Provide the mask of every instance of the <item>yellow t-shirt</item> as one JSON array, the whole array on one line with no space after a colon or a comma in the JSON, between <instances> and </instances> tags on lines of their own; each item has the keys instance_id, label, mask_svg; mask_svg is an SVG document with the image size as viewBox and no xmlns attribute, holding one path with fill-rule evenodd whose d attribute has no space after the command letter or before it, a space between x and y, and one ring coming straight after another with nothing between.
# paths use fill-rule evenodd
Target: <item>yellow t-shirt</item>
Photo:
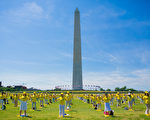
<instances>
[{"instance_id":1,"label":"yellow t-shirt","mask_svg":"<svg viewBox=\"0 0 150 120\"><path fill-rule=\"evenodd\" d=\"M59 97L58 100L59 100L61 105L64 105L65 103L65 98L63 97Z\"/></svg>"},{"instance_id":2,"label":"yellow t-shirt","mask_svg":"<svg viewBox=\"0 0 150 120\"><path fill-rule=\"evenodd\" d=\"M150 97L149 97L145 95L144 95L143 99L145 103L146 104L150 104Z\"/></svg>"},{"instance_id":3,"label":"yellow t-shirt","mask_svg":"<svg viewBox=\"0 0 150 120\"><path fill-rule=\"evenodd\" d=\"M20 98L21 101L27 101L28 99L28 97L27 96L23 96L23 94Z\"/></svg>"},{"instance_id":4,"label":"yellow t-shirt","mask_svg":"<svg viewBox=\"0 0 150 120\"><path fill-rule=\"evenodd\" d=\"M31 96L32 102L36 102L37 99L36 95L33 95Z\"/></svg>"},{"instance_id":5,"label":"yellow t-shirt","mask_svg":"<svg viewBox=\"0 0 150 120\"><path fill-rule=\"evenodd\" d=\"M123 95L123 99L126 99L126 97L127 96Z\"/></svg>"},{"instance_id":6,"label":"yellow t-shirt","mask_svg":"<svg viewBox=\"0 0 150 120\"><path fill-rule=\"evenodd\" d=\"M118 100L122 98L121 97L120 94L116 94L116 97Z\"/></svg>"},{"instance_id":7,"label":"yellow t-shirt","mask_svg":"<svg viewBox=\"0 0 150 120\"><path fill-rule=\"evenodd\" d=\"M130 103L132 101L133 97L133 95L129 96L127 96L127 99Z\"/></svg>"},{"instance_id":8,"label":"yellow t-shirt","mask_svg":"<svg viewBox=\"0 0 150 120\"><path fill-rule=\"evenodd\" d=\"M43 100L44 98L45 97L41 94L39 97L40 100Z\"/></svg>"},{"instance_id":9,"label":"yellow t-shirt","mask_svg":"<svg viewBox=\"0 0 150 120\"><path fill-rule=\"evenodd\" d=\"M102 98L103 97L99 96L97 98L97 103L100 104L101 102Z\"/></svg>"},{"instance_id":10,"label":"yellow t-shirt","mask_svg":"<svg viewBox=\"0 0 150 120\"><path fill-rule=\"evenodd\" d=\"M110 101L110 98L105 96L104 95L103 100L106 104L107 103Z\"/></svg>"},{"instance_id":11,"label":"yellow t-shirt","mask_svg":"<svg viewBox=\"0 0 150 120\"><path fill-rule=\"evenodd\" d=\"M48 95L46 93L45 95L45 99L47 100L48 99Z\"/></svg>"},{"instance_id":12,"label":"yellow t-shirt","mask_svg":"<svg viewBox=\"0 0 150 120\"><path fill-rule=\"evenodd\" d=\"M52 99L52 95L49 95L49 99Z\"/></svg>"},{"instance_id":13,"label":"yellow t-shirt","mask_svg":"<svg viewBox=\"0 0 150 120\"><path fill-rule=\"evenodd\" d=\"M20 99L19 98L19 96L18 95L14 95L13 99L16 100Z\"/></svg>"},{"instance_id":14,"label":"yellow t-shirt","mask_svg":"<svg viewBox=\"0 0 150 120\"><path fill-rule=\"evenodd\" d=\"M54 98L56 98L56 95L54 94L51 96Z\"/></svg>"},{"instance_id":15,"label":"yellow t-shirt","mask_svg":"<svg viewBox=\"0 0 150 120\"><path fill-rule=\"evenodd\" d=\"M0 95L0 98L1 100L5 98L4 97L1 93Z\"/></svg>"},{"instance_id":16,"label":"yellow t-shirt","mask_svg":"<svg viewBox=\"0 0 150 120\"><path fill-rule=\"evenodd\" d=\"M95 102L96 100L96 96L91 96L92 101Z\"/></svg>"},{"instance_id":17,"label":"yellow t-shirt","mask_svg":"<svg viewBox=\"0 0 150 120\"><path fill-rule=\"evenodd\" d=\"M72 97L70 94L66 94L65 97L66 101L70 101Z\"/></svg>"}]
</instances>

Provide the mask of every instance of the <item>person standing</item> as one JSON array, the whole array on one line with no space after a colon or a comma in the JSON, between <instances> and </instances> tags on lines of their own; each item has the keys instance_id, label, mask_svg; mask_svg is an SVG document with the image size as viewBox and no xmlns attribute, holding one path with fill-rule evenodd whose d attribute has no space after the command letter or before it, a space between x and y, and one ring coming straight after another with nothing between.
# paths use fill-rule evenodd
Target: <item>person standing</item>
<instances>
[{"instance_id":1,"label":"person standing","mask_svg":"<svg viewBox=\"0 0 150 120\"><path fill-rule=\"evenodd\" d=\"M27 102L28 98L26 92L24 92L23 95L19 96L21 97L19 98L21 103L20 108L20 116L28 116L26 115L27 107ZM22 111L24 111L24 115L22 115Z\"/></svg>"},{"instance_id":2,"label":"person standing","mask_svg":"<svg viewBox=\"0 0 150 120\"><path fill-rule=\"evenodd\" d=\"M146 109L145 114L148 116L150 116L150 96L148 92L149 91L145 91L145 93L143 97L144 102L146 106Z\"/></svg>"},{"instance_id":3,"label":"person standing","mask_svg":"<svg viewBox=\"0 0 150 120\"><path fill-rule=\"evenodd\" d=\"M48 101L49 96L48 93L45 93L45 97L44 95L45 101L45 105L48 105L49 104Z\"/></svg>"},{"instance_id":4,"label":"person standing","mask_svg":"<svg viewBox=\"0 0 150 120\"><path fill-rule=\"evenodd\" d=\"M129 92L127 98L128 102L129 110L132 110L133 100L133 95L130 93Z\"/></svg>"},{"instance_id":5,"label":"person standing","mask_svg":"<svg viewBox=\"0 0 150 120\"><path fill-rule=\"evenodd\" d=\"M65 113L64 111L65 107L65 97L63 93L61 93L59 99L58 97L59 105L59 117L64 117Z\"/></svg>"},{"instance_id":6,"label":"person standing","mask_svg":"<svg viewBox=\"0 0 150 120\"><path fill-rule=\"evenodd\" d=\"M40 102L40 107L44 107L43 103L44 97L42 92L39 96Z\"/></svg>"},{"instance_id":7,"label":"person standing","mask_svg":"<svg viewBox=\"0 0 150 120\"><path fill-rule=\"evenodd\" d=\"M103 96L98 95L96 99L97 105L97 111L102 111L101 107L102 97Z\"/></svg>"},{"instance_id":8,"label":"person standing","mask_svg":"<svg viewBox=\"0 0 150 120\"><path fill-rule=\"evenodd\" d=\"M65 94L66 106L66 110L70 110L71 104L70 106L72 97L71 95L68 90L66 96Z\"/></svg>"},{"instance_id":9,"label":"person standing","mask_svg":"<svg viewBox=\"0 0 150 120\"><path fill-rule=\"evenodd\" d=\"M104 105L105 109L104 107L104 116L106 117L112 114L109 113L111 113L110 102L111 99L109 94L108 96L108 93L105 93L104 98L103 96Z\"/></svg>"},{"instance_id":10,"label":"person standing","mask_svg":"<svg viewBox=\"0 0 150 120\"><path fill-rule=\"evenodd\" d=\"M117 92L116 97L117 103L117 107L121 105L121 96L119 92Z\"/></svg>"},{"instance_id":11,"label":"person standing","mask_svg":"<svg viewBox=\"0 0 150 120\"><path fill-rule=\"evenodd\" d=\"M3 101L4 97L4 93L2 92L0 95L0 102L1 106L0 110L3 110L4 106L4 99Z\"/></svg>"},{"instance_id":12,"label":"person standing","mask_svg":"<svg viewBox=\"0 0 150 120\"><path fill-rule=\"evenodd\" d=\"M37 96L35 91L31 96L32 105L32 109L35 110L36 110L36 104Z\"/></svg>"},{"instance_id":13,"label":"person standing","mask_svg":"<svg viewBox=\"0 0 150 120\"><path fill-rule=\"evenodd\" d=\"M19 97L18 94L15 94L14 97L14 107L17 107L18 105L18 101Z\"/></svg>"}]
</instances>

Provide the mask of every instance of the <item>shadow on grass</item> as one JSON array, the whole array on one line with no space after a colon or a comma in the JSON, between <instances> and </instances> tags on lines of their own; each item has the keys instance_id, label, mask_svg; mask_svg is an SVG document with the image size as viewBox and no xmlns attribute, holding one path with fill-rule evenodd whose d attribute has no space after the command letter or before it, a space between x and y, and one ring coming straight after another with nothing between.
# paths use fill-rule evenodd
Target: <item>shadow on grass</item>
<instances>
[{"instance_id":1,"label":"shadow on grass","mask_svg":"<svg viewBox=\"0 0 150 120\"><path fill-rule=\"evenodd\" d=\"M107 118L112 118L117 119L122 117L120 116L116 115L118 116L114 115L114 116L111 116Z\"/></svg>"},{"instance_id":2,"label":"shadow on grass","mask_svg":"<svg viewBox=\"0 0 150 120\"><path fill-rule=\"evenodd\" d=\"M66 118L73 118L75 117L68 116L63 117Z\"/></svg>"},{"instance_id":3,"label":"shadow on grass","mask_svg":"<svg viewBox=\"0 0 150 120\"><path fill-rule=\"evenodd\" d=\"M137 110L133 110L136 111L141 111L142 112L144 110L135 109Z\"/></svg>"},{"instance_id":4,"label":"shadow on grass","mask_svg":"<svg viewBox=\"0 0 150 120\"><path fill-rule=\"evenodd\" d=\"M23 118L31 118L33 117L26 115L28 116L26 116L23 115L18 117Z\"/></svg>"},{"instance_id":5,"label":"shadow on grass","mask_svg":"<svg viewBox=\"0 0 150 120\"><path fill-rule=\"evenodd\" d=\"M77 110L70 110L72 111L68 111L71 112L77 112Z\"/></svg>"},{"instance_id":6,"label":"shadow on grass","mask_svg":"<svg viewBox=\"0 0 150 120\"><path fill-rule=\"evenodd\" d=\"M42 111L40 110L35 110L38 111Z\"/></svg>"},{"instance_id":7,"label":"shadow on grass","mask_svg":"<svg viewBox=\"0 0 150 120\"><path fill-rule=\"evenodd\" d=\"M33 118L30 116L26 116L26 118Z\"/></svg>"}]
</instances>

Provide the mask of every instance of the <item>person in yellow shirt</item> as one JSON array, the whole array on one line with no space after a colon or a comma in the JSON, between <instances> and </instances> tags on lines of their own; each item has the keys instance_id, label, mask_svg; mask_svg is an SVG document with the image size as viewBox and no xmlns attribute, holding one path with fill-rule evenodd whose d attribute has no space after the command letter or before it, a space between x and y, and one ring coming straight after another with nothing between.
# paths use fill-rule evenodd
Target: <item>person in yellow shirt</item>
<instances>
[{"instance_id":1,"label":"person in yellow shirt","mask_svg":"<svg viewBox=\"0 0 150 120\"><path fill-rule=\"evenodd\" d=\"M101 107L102 97L103 96L97 95L96 99L97 105L97 110L100 111L101 111Z\"/></svg>"},{"instance_id":2,"label":"person in yellow shirt","mask_svg":"<svg viewBox=\"0 0 150 120\"><path fill-rule=\"evenodd\" d=\"M128 102L129 110L132 110L133 100L133 95L130 93L129 92L127 98Z\"/></svg>"},{"instance_id":3,"label":"person in yellow shirt","mask_svg":"<svg viewBox=\"0 0 150 120\"><path fill-rule=\"evenodd\" d=\"M87 102L89 105L90 101L90 95L88 93L87 98Z\"/></svg>"},{"instance_id":4,"label":"person in yellow shirt","mask_svg":"<svg viewBox=\"0 0 150 120\"><path fill-rule=\"evenodd\" d=\"M96 108L96 94L92 95L94 96L91 96L92 103L94 108Z\"/></svg>"},{"instance_id":5,"label":"person in yellow shirt","mask_svg":"<svg viewBox=\"0 0 150 120\"><path fill-rule=\"evenodd\" d=\"M49 99L48 94L47 92L44 96L45 102L46 105L50 104L48 102L48 97Z\"/></svg>"},{"instance_id":6,"label":"person in yellow shirt","mask_svg":"<svg viewBox=\"0 0 150 120\"><path fill-rule=\"evenodd\" d=\"M36 104L37 96L35 91L31 96L32 105L32 109L35 110L36 110Z\"/></svg>"},{"instance_id":7,"label":"person in yellow shirt","mask_svg":"<svg viewBox=\"0 0 150 120\"><path fill-rule=\"evenodd\" d=\"M56 100L56 96L53 92L52 96L53 104Z\"/></svg>"},{"instance_id":8,"label":"person in yellow shirt","mask_svg":"<svg viewBox=\"0 0 150 120\"><path fill-rule=\"evenodd\" d=\"M10 94L8 92L6 95L7 100L6 98L6 103L9 104L9 100Z\"/></svg>"},{"instance_id":9,"label":"person in yellow shirt","mask_svg":"<svg viewBox=\"0 0 150 120\"><path fill-rule=\"evenodd\" d=\"M82 100L83 99L83 95L81 94L78 96L79 100Z\"/></svg>"},{"instance_id":10,"label":"person in yellow shirt","mask_svg":"<svg viewBox=\"0 0 150 120\"><path fill-rule=\"evenodd\" d=\"M24 92L23 95L19 96L21 97L19 98L21 103L20 108L20 116L25 117L23 116L28 116L26 114L27 106L27 102L28 98L26 92ZM24 110L24 115L22 115L22 111Z\"/></svg>"},{"instance_id":11,"label":"person in yellow shirt","mask_svg":"<svg viewBox=\"0 0 150 120\"><path fill-rule=\"evenodd\" d=\"M52 95L51 94L47 97L49 97L49 104L53 103L52 102Z\"/></svg>"},{"instance_id":12,"label":"person in yellow shirt","mask_svg":"<svg viewBox=\"0 0 150 120\"><path fill-rule=\"evenodd\" d=\"M86 103L86 95L84 93L83 98L83 102Z\"/></svg>"},{"instance_id":13,"label":"person in yellow shirt","mask_svg":"<svg viewBox=\"0 0 150 120\"><path fill-rule=\"evenodd\" d=\"M143 103L143 94L139 94L140 103L144 104Z\"/></svg>"},{"instance_id":14,"label":"person in yellow shirt","mask_svg":"<svg viewBox=\"0 0 150 120\"><path fill-rule=\"evenodd\" d=\"M145 114L148 116L150 116L150 96L148 92L149 91L145 91L145 93L143 97L144 102L146 106L146 109Z\"/></svg>"},{"instance_id":15,"label":"person in yellow shirt","mask_svg":"<svg viewBox=\"0 0 150 120\"><path fill-rule=\"evenodd\" d=\"M44 107L43 102L44 96L42 92L39 96L40 102L40 107Z\"/></svg>"},{"instance_id":16,"label":"person in yellow shirt","mask_svg":"<svg viewBox=\"0 0 150 120\"><path fill-rule=\"evenodd\" d=\"M110 94L111 97L110 104L113 105L114 98L114 94Z\"/></svg>"},{"instance_id":17,"label":"person in yellow shirt","mask_svg":"<svg viewBox=\"0 0 150 120\"><path fill-rule=\"evenodd\" d=\"M6 93L4 91L3 95L3 99L5 105L6 103Z\"/></svg>"},{"instance_id":18,"label":"person in yellow shirt","mask_svg":"<svg viewBox=\"0 0 150 120\"><path fill-rule=\"evenodd\" d=\"M117 92L116 97L117 103L117 107L121 105L121 96L119 92Z\"/></svg>"},{"instance_id":19,"label":"person in yellow shirt","mask_svg":"<svg viewBox=\"0 0 150 120\"><path fill-rule=\"evenodd\" d=\"M58 97L59 105L59 117L64 117L65 113L64 111L65 105L65 97L63 93L61 93L59 99Z\"/></svg>"},{"instance_id":20,"label":"person in yellow shirt","mask_svg":"<svg viewBox=\"0 0 150 120\"><path fill-rule=\"evenodd\" d=\"M3 101L4 97L4 93L2 92L0 95L0 102L1 106L0 110L3 110L4 108L4 99Z\"/></svg>"},{"instance_id":21,"label":"person in yellow shirt","mask_svg":"<svg viewBox=\"0 0 150 120\"><path fill-rule=\"evenodd\" d=\"M66 96L65 94L66 106L66 110L70 110L71 104L70 106L72 96L70 94L68 90Z\"/></svg>"},{"instance_id":22,"label":"person in yellow shirt","mask_svg":"<svg viewBox=\"0 0 150 120\"><path fill-rule=\"evenodd\" d=\"M122 94L122 103L125 104L127 99L127 98L125 94Z\"/></svg>"},{"instance_id":23,"label":"person in yellow shirt","mask_svg":"<svg viewBox=\"0 0 150 120\"><path fill-rule=\"evenodd\" d=\"M136 98L135 94L131 93L133 97L132 102L135 106L135 98Z\"/></svg>"},{"instance_id":24,"label":"person in yellow shirt","mask_svg":"<svg viewBox=\"0 0 150 120\"><path fill-rule=\"evenodd\" d=\"M111 96L107 94L109 93L105 93L104 98L103 96L104 105L105 109L104 107L104 116L109 116L111 112L110 103L109 103L111 99L110 97Z\"/></svg>"},{"instance_id":25,"label":"person in yellow shirt","mask_svg":"<svg viewBox=\"0 0 150 120\"><path fill-rule=\"evenodd\" d=\"M13 104L14 101L13 98L13 94L10 94L10 98Z\"/></svg>"},{"instance_id":26,"label":"person in yellow shirt","mask_svg":"<svg viewBox=\"0 0 150 120\"><path fill-rule=\"evenodd\" d=\"M14 107L17 107L18 105L18 101L19 97L18 94L14 94L13 98L14 100Z\"/></svg>"}]
</instances>

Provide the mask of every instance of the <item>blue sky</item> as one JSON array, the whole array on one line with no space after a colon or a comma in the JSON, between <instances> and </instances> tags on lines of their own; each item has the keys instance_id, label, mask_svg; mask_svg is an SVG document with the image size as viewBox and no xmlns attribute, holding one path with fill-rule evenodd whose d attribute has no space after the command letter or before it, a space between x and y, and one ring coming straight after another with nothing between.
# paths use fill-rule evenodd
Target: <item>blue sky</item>
<instances>
[{"instance_id":1,"label":"blue sky","mask_svg":"<svg viewBox=\"0 0 150 120\"><path fill-rule=\"evenodd\" d=\"M0 81L2 81L4 86L11 85L17 85L24 84L28 87L33 87L43 89L49 89L54 88L55 85L70 84L72 80L73 46L74 11L77 6L80 11L81 25L82 54L83 61L83 81L85 85L90 84L95 85L99 85L104 88L109 88L113 89L116 87L121 87L126 85L127 87L142 90L150 90L150 14L150 1L148 0L74 0L1 0L0 3Z\"/></svg>"}]
</instances>

